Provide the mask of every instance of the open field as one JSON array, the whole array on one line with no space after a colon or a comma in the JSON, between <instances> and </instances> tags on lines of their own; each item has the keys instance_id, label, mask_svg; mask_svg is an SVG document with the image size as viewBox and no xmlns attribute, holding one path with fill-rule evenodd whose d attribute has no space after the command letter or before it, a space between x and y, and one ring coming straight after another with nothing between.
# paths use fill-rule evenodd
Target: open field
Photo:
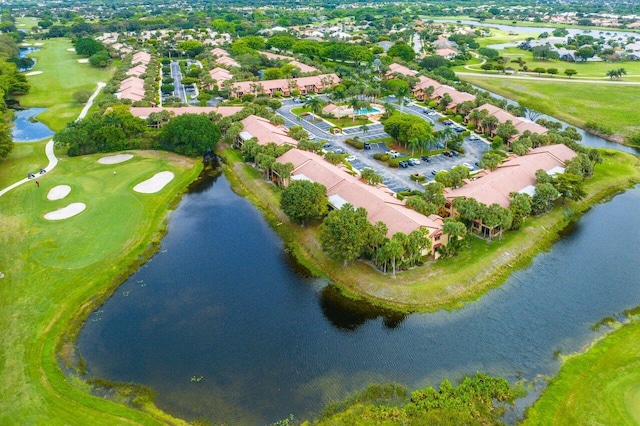
<instances>
[{"instance_id":1,"label":"open field","mask_svg":"<svg viewBox=\"0 0 640 426\"><path fill-rule=\"evenodd\" d=\"M79 90L95 90L97 82L106 82L110 79L113 72L112 68L101 69L93 67L86 63L77 63L77 54L66 50L73 47L69 39L53 39L43 40L43 45L40 50L30 55L38 60L33 71L42 71L42 74L34 75L27 77L31 87L30 93L20 98L21 104L26 107L47 107L46 111L39 115L38 119L55 131L63 130L66 123L74 120L84 106L76 104L72 97L73 93Z\"/></svg>"},{"instance_id":2,"label":"open field","mask_svg":"<svg viewBox=\"0 0 640 426\"><path fill-rule=\"evenodd\" d=\"M27 32L31 32L31 28L35 26L37 26L39 19L34 17L17 17L16 20L16 27L21 30L26 30Z\"/></svg>"},{"instance_id":3,"label":"open field","mask_svg":"<svg viewBox=\"0 0 640 426\"><path fill-rule=\"evenodd\" d=\"M568 359L557 376L553 379L538 401L527 412L528 419L522 424L526 426L535 425L581 425L590 424L635 425L640 424L640 358L638 354L638 341L640 341L640 322L635 321L610 334L602 341L596 344L585 353Z\"/></svg>"},{"instance_id":4,"label":"open field","mask_svg":"<svg viewBox=\"0 0 640 426\"><path fill-rule=\"evenodd\" d=\"M57 167L40 179L41 186L23 185L1 197L0 270L6 275L0 282L0 333L3 337L0 346L0 424L138 424L181 423L158 411L149 401L140 404L145 412L107 401L89 394L90 386L69 378L61 371L58 355L60 349L63 355L71 353L71 344L61 338L67 333L73 334L82 324L83 319L127 277L152 252L161 233L164 218L175 199L197 175L201 169L200 162L168 153L139 151L132 160L120 164L102 165L97 162L101 155L61 159ZM131 188L161 171L172 171L176 176L163 190L154 194L138 194ZM75 202L84 202L87 210L72 218L58 221L48 221L43 218L44 214ZM73 189L65 199L51 201L46 198L49 190L59 185L68 185ZM31 162L26 153L18 161Z\"/></svg>"},{"instance_id":5,"label":"open field","mask_svg":"<svg viewBox=\"0 0 640 426\"><path fill-rule=\"evenodd\" d=\"M44 167L49 163L45 153L45 146L46 142L34 142L32 143L15 143L11 153L6 159L0 159L0 190L18 181L27 177L27 173L32 172L37 173L41 167Z\"/></svg>"},{"instance_id":6,"label":"open field","mask_svg":"<svg viewBox=\"0 0 640 426\"><path fill-rule=\"evenodd\" d=\"M584 200L556 207L551 213L538 218L530 218L519 232L506 232L502 241L487 242L475 237L470 239L470 247L465 249L456 257L433 263L398 274L396 280L380 273L366 263L356 262L344 268L341 262L331 261L321 250L318 243L319 237L317 226L298 227L290 224L287 218L279 210L279 192L259 178L255 179L251 170L237 164L230 179L242 194L253 201L273 224L280 222L287 223L287 227L274 227L301 262L312 270L330 277L349 295L366 298L379 305L406 311L427 311L455 307L479 297L490 288L500 284L517 268L526 266L537 253L550 247L558 237L558 233L567 226L570 220L564 213L565 209L570 209L577 214L612 194L640 181L640 160L633 156L608 150L604 156L604 164L596 166L596 176L587 181L586 188L590 195ZM228 156L234 157L233 152L226 151Z\"/></svg>"},{"instance_id":7,"label":"open field","mask_svg":"<svg viewBox=\"0 0 640 426\"><path fill-rule=\"evenodd\" d=\"M586 122L594 122L607 128L620 135L626 135L636 132L640 129L640 86L597 85L586 83L574 83L547 81L536 81L477 77L469 76L463 76L464 80L482 88L496 93L519 102L524 101L534 102L538 111L565 121L573 125L584 128Z\"/></svg>"}]
</instances>

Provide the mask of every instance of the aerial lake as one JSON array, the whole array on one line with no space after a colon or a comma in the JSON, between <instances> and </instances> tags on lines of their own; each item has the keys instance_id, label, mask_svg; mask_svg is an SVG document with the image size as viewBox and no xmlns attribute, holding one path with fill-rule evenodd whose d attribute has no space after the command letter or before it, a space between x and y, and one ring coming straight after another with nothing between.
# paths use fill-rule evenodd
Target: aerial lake
<instances>
[{"instance_id":1,"label":"aerial lake","mask_svg":"<svg viewBox=\"0 0 640 426\"><path fill-rule=\"evenodd\" d=\"M54 136L54 132L44 124L38 121L35 117L46 110L46 108L30 108L23 110L15 111L14 126L12 130L12 134L14 142L31 142L40 140Z\"/></svg>"},{"instance_id":2,"label":"aerial lake","mask_svg":"<svg viewBox=\"0 0 640 426\"><path fill-rule=\"evenodd\" d=\"M453 382L478 370L514 381L521 379L538 384L532 395L507 418L515 422L542 386L541 377L555 374L561 363L553 354L580 351L605 331L592 331L592 325L607 316L621 317L621 311L640 305L640 264L636 258L640 250L640 228L636 214L640 209L640 189L635 188L589 210L549 251L536 257L529 268L515 272L505 284L458 311L404 316L348 300L328 281L310 277L289 257L282 243L256 208L233 192L224 176L204 182L185 196L172 214L159 252L127 281L87 320L77 342L90 376L143 384L155 388L158 407L184 419L205 419L215 424L253 425L266 424L293 415L299 420L317 415L327 402L340 399L372 382L399 382L413 389L439 383L445 377Z\"/></svg>"}]
</instances>

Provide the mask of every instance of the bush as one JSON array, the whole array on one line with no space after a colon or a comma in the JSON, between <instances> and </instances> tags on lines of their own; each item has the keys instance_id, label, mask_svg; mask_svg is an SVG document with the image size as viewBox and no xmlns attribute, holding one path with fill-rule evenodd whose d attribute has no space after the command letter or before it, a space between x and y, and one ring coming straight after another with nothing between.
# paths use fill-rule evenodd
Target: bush
<instances>
[{"instance_id":1,"label":"bush","mask_svg":"<svg viewBox=\"0 0 640 426\"><path fill-rule=\"evenodd\" d=\"M397 158L393 158L395 159L389 159L388 163L389 167L391 167L395 168L399 167L399 161L401 161Z\"/></svg>"},{"instance_id":2,"label":"bush","mask_svg":"<svg viewBox=\"0 0 640 426\"><path fill-rule=\"evenodd\" d=\"M422 182L426 180L425 176L421 174L411 174L410 177L411 180L418 182Z\"/></svg>"},{"instance_id":3,"label":"bush","mask_svg":"<svg viewBox=\"0 0 640 426\"><path fill-rule=\"evenodd\" d=\"M351 138L349 138L345 140L346 143L357 149L364 149L364 142Z\"/></svg>"},{"instance_id":4,"label":"bush","mask_svg":"<svg viewBox=\"0 0 640 426\"><path fill-rule=\"evenodd\" d=\"M467 129L471 131L475 130L476 128L476 127L475 123L471 122L470 121L467 125Z\"/></svg>"},{"instance_id":5,"label":"bush","mask_svg":"<svg viewBox=\"0 0 640 426\"><path fill-rule=\"evenodd\" d=\"M458 114L459 115L455 115L452 119L454 122L458 123L462 123L463 119L463 117L462 116Z\"/></svg>"},{"instance_id":6,"label":"bush","mask_svg":"<svg viewBox=\"0 0 640 426\"><path fill-rule=\"evenodd\" d=\"M389 160L389 156L388 155L383 153L378 152L374 154L373 158L380 161L385 162L386 162Z\"/></svg>"},{"instance_id":7,"label":"bush","mask_svg":"<svg viewBox=\"0 0 640 426\"><path fill-rule=\"evenodd\" d=\"M247 93L248 94L243 94L241 97L241 101L244 102L252 102L254 99L255 98L253 94Z\"/></svg>"},{"instance_id":8,"label":"bush","mask_svg":"<svg viewBox=\"0 0 640 426\"><path fill-rule=\"evenodd\" d=\"M465 131L460 134L464 137L466 137L470 136L471 132L468 130Z\"/></svg>"},{"instance_id":9,"label":"bush","mask_svg":"<svg viewBox=\"0 0 640 426\"><path fill-rule=\"evenodd\" d=\"M442 123L443 122L449 120L449 118L447 117L440 117L439 116L438 121Z\"/></svg>"},{"instance_id":10,"label":"bush","mask_svg":"<svg viewBox=\"0 0 640 426\"><path fill-rule=\"evenodd\" d=\"M433 109L434 108L439 105L438 104L437 102L432 100L428 103L428 107Z\"/></svg>"}]
</instances>

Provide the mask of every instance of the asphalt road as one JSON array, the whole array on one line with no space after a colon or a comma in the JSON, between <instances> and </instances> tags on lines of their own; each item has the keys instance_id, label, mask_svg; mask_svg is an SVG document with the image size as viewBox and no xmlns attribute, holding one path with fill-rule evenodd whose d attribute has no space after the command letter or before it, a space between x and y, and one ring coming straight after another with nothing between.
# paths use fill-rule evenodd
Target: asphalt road
<instances>
[{"instance_id":1,"label":"asphalt road","mask_svg":"<svg viewBox=\"0 0 640 426\"><path fill-rule=\"evenodd\" d=\"M187 104L187 99L185 90L184 86L181 81L182 76L181 71L179 65L177 61L172 61L170 65L171 71L171 75L174 80L173 84L175 89L174 90L174 96L180 98L183 103Z\"/></svg>"}]
</instances>

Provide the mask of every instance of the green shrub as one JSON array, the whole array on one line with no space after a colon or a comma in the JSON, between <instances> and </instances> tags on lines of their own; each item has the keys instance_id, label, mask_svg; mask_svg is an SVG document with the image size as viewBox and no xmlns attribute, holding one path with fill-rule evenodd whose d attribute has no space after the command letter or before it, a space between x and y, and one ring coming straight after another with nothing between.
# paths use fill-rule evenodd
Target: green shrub
<instances>
[{"instance_id":1,"label":"green shrub","mask_svg":"<svg viewBox=\"0 0 640 426\"><path fill-rule=\"evenodd\" d=\"M430 101L428 104L428 105L430 108L434 108L439 105L438 104L436 101Z\"/></svg>"},{"instance_id":2,"label":"green shrub","mask_svg":"<svg viewBox=\"0 0 640 426\"><path fill-rule=\"evenodd\" d=\"M458 123L462 123L463 119L463 117L462 116L458 114L459 115L455 115L452 119L454 122Z\"/></svg>"},{"instance_id":3,"label":"green shrub","mask_svg":"<svg viewBox=\"0 0 640 426\"><path fill-rule=\"evenodd\" d=\"M467 129L471 131L475 130L476 128L476 127L475 123L471 122L470 121L467 125Z\"/></svg>"},{"instance_id":4,"label":"green shrub","mask_svg":"<svg viewBox=\"0 0 640 426\"><path fill-rule=\"evenodd\" d=\"M449 120L449 118L447 117L439 117L438 120L439 122L443 122Z\"/></svg>"},{"instance_id":5,"label":"green shrub","mask_svg":"<svg viewBox=\"0 0 640 426\"><path fill-rule=\"evenodd\" d=\"M410 177L411 180L418 182L422 182L426 179L424 175L420 174L411 174Z\"/></svg>"},{"instance_id":6,"label":"green shrub","mask_svg":"<svg viewBox=\"0 0 640 426\"><path fill-rule=\"evenodd\" d=\"M374 159L384 162L386 162L389 160L389 156L387 154L381 153L380 154L379 152L374 154Z\"/></svg>"},{"instance_id":7,"label":"green shrub","mask_svg":"<svg viewBox=\"0 0 640 426\"><path fill-rule=\"evenodd\" d=\"M345 140L346 143L352 146L357 149L364 149L364 142L358 140L353 138L349 138Z\"/></svg>"},{"instance_id":8,"label":"green shrub","mask_svg":"<svg viewBox=\"0 0 640 426\"><path fill-rule=\"evenodd\" d=\"M388 163L389 167L396 168L399 166L399 161L401 161L397 158L393 158L395 159L389 159Z\"/></svg>"},{"instance_id":9,"label":"green shrub","mask_svg":"<svg viewBox=\"0 0 640 426\"><path fill-rule=\"evenodd\" d=\"M470 136L471 132L468 130L465 131L460 134L464 137L466 137Z\"/></svg>"}]
</instances>

